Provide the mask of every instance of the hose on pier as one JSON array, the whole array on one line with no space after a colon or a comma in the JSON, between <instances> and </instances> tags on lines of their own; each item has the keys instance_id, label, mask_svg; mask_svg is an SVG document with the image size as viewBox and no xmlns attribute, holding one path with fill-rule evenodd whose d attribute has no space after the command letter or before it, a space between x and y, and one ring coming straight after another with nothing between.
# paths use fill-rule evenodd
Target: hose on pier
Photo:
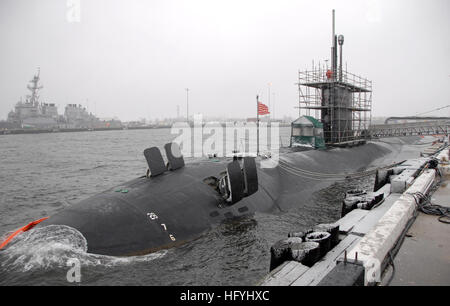
<instances>
[{"instance_id":1,"label":"hose on pier","mask_svg":"<svg viewBox=\"0 0 450 306\"><path fill-rule=\"evenodd\" d=\"M437 169L438 176L439 174L440 179L430 190L427 195L425 195L419 192L412 194L415 200L418 210L428 215L432 215L439 216L438 221L446 224L450 224L450 207L447 207L432 203L431 200L431 196L440 186L442 182L442 176Z\"/></svg>"},{"instance_id":2,"label":"hose on pier","mask_svg":"<svg viewBox=\"0 0 450 306\"><path fill-rule=\"evenodd\" d=\"M414 197L419 211L420 211L428 215L432 215L439 216L438 221L446 224L450 224L450 209L449 207L445 207L437 204L433 204L431 201L431 197L418 192L418 193L413 194Z\"/></svg>"}]
</instances>

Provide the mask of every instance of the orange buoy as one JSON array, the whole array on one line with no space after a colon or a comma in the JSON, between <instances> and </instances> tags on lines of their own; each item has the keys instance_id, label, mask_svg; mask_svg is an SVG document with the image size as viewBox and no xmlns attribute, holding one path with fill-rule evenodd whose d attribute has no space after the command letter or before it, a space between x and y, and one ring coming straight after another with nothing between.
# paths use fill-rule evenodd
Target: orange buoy
<instances>
[{"instance_id":1,"label":"orange buoy","mask_svg":"<svg viewBox=\"0 0 450 306\"><path fill-rule=\"evenodd\" d=\"M47 217L34 221L28 224L17 230L8 237L5 241L0 244L0 249L1 249L7 245L13 238L22 232L25 232L31 229L36 225L45 220L49 218Z\"/></svg>"}]
</instances>

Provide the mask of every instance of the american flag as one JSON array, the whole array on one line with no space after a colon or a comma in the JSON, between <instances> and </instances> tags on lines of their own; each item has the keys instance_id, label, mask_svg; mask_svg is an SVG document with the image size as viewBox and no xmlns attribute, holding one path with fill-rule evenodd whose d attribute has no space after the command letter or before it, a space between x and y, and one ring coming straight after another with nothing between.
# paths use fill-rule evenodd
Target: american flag
<instances>
[{"instance_id":1,"label":"american flag","mask_svg":"<svg viewBox=\"0 0 450 306\"><path fill-rule=\"evenodd\" d=\"M265 115L270 114L268 107L268 106L258 101L258 115Z\"/></svg>"}]
</instances>

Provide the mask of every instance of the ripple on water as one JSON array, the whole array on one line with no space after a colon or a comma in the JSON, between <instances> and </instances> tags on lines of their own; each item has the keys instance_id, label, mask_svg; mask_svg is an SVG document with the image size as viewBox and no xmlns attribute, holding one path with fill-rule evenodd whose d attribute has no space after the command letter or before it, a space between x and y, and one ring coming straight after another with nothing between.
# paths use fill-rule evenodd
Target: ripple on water
<instances>
[{"instance_id":1,"label":"ripple on water","mask_svg":"<svg viewBox=\"0 0 450 306\"><path fill-rule=\"evenodd\" d=\"M83 235L75 229L67 226L59 225L50 225L44 227L32 229L17 236L0 252L0 274L2 277L0 284L9 284L8 278L8 274L15 275L20 274L29 275L35 272L42 272L62 269L67 270L71 260L76 259L83 268L90 267L94 268L99 266L103 269L124 265L139 263L147 263L164 256L168 251L162 251L142 256L124 257L117 257L87 253L87 242Z\"/></svg>"}]
</instances>

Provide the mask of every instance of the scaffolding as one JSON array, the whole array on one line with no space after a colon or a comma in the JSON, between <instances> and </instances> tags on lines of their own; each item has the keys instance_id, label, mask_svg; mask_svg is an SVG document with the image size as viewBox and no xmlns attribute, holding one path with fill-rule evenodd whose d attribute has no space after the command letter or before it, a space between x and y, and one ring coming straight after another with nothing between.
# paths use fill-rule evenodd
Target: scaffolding
<instances>
[{"instance_id":1,"label":"scaffolding","mask_svg":"<svg viewBox=\"0 0 450 306\"><path fill-rule=\"evenodd\" d=\"M305 115L312 116L323 124L324 128L324 137L326 145L335 145L346 144L370 137L368 130L371 122L372 92L372 82L364 78L337 67L334 71L320 66L314 68L314 63L311 70L299 71L299 116Z\"/></svg>"}]
</instances>

